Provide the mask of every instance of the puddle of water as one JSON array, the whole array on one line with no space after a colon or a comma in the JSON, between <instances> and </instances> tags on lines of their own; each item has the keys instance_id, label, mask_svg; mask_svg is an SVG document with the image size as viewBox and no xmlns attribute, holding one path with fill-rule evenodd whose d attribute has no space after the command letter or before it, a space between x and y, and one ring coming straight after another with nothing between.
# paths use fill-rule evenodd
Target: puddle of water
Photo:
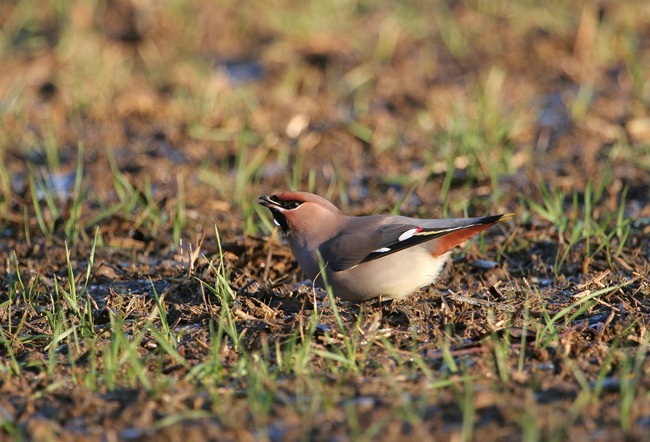
<instances>
[{"instance_id":1,"label":"puddle of water","mask_svg":"<svg viewBox=\"0 0 650 442\"><path fill-rule=\"evenodd\" d=\"M72 192L76 178L76 171L72 170L68 172L58 172L50 173L44 172L40 178L36 178L34 183L36 187L36 196L39 201L44 201L49 193L62 202L66 202L72 198ZM24 174L14 173L11 179L11 187L14 192L18 194L23 194L27 192L29 183L28 179Z\"/></svg>"},{"instance_id":2,"label":"puddle of water","mask_svg":"<svg viewBox=\"0 0 650 442\"><path fill-rule=\"evenodd\" d=\"M488 270L492 269L498 265L498 263L494 261L482 259L477 259L477 260L470 262L470 265L475 268L483 270Z\"/></svg>"},{"instance_id":3,"label":"puddle of water","mask_svg":"<svg viewBox=\"0 0 650 442\"><path fill-rule=\"evenodd\" d=\"M570 122L570 116L564 100L560 92L554 92L542 98L541 112L537 122L537 125L542 128L552 129L560 132L568 130Z\"/></svg>"},{"instance_id":4,"label":"puddle of water","mask_svg":"<svg viewBox=\"0 0 650 442\"><path fill-rule=\"evenodd\" d=\"M332 329L330 326L320 323L318 324L317 325L317 329L320 331L324 333L331 333Z\"/></svg>"},{"instance_id":5,"label":"puddle of water","mask_svg":"<svg viewBox=\"0 0 650 442\"><path fill-rule=\"evenodd\" d=\"M259 80L264 76L264 70L261 64L254 60L236 60L238 61L230 60L232 61L227 61L219 65L218 68L223 68L232 84L238 85Z\"/></svg>"},{"instance_id":6,"label":"puddle of water","mask_svg":"<svg viewBox=\"0 0 650 442\"><path fill-rule=\"evenodd\" d=\"M559 92L555 92L539 98L541 105L540 107L541 111L537 123L539 131L538 139L536 144L538 148L543 151L549 150L554 147L557 136L569 131L571 127L571 117L566 102L567 93L575 96L578 92L577 88L571 88L567 91Z\"/></svg>"},{"instance_id":7,"label":"puddle of water","mask_svg":"<svg viewBox=\"0 0 650 442\"><path fill-rule=\"evenodd\" d=\"M65 202L72 198L72 191L76 177L76 171L73 170L67 173L63 172L56 172L45 176L43 181L36 182L37 190L37 198L41 201L45 199L47 192L49 192L56 196L58 200Z\"/></svg>"},{"instance_id":8,"label":"puddle of water","mask_svg":"<svg viewBox=\"0 0 650 442\"><path fill-rule=\"evenodd\" d=\"M151 143L151 148L156 152L164 157L168 158L176 164L183 163L187 163L187 158L185 154L181 151L177 150L173 144L169 140L164 132L158 131L153 134L153 143Z\"/></svg>"}]
</instances>

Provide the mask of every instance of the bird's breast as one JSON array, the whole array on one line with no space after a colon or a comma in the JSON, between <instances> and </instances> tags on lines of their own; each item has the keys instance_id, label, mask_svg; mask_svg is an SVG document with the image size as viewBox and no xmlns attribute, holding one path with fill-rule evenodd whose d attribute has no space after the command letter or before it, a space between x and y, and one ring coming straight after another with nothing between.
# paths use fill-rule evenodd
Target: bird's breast
<instances>
[{"instance_id":1,"label":"bird's breast","mask_svg":"<svg viewBox=\"0 0 650 442\"><path fill-rule=\"evenodd\" d=\"M426 247L416 246L388 256L364 263L350 269L339 272L328 272L328 281L334 290L334 294L344 299L359 301L381 296L386 298L403 299L418 289L434 282L439 277L448 256L447 253L441 256L433 256Z\"/></svg>"}]
</instances>

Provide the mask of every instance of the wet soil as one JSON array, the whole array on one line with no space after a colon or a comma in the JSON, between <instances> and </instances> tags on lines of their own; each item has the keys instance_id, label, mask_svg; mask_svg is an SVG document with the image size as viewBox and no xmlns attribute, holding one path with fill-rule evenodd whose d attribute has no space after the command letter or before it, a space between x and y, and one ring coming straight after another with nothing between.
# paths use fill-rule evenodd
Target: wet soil
<instances>
[{"instance_id":1,"label":"wet soil","mask_svg":"<svg viewBox=\"0 0 650 442\"><path fill-rule=\"evenodd\" d=\"M611 26L637 32L629 43L641 61L650 57L647 7L635 19L624 5L602 3L595 8L571 2L571 26L525 25L461 2L443 2L467 41L459 51L446 43L440 19L422 11L427 28L401 32L387 60L354 32L307 32L305 37L269 23L255 8L200 1L175 12L121 0L93 9L85 4L71 6L59 16L49 9L21 27L5 19L14 30L0 72L0 98L12 112L3 111L0 254L3 270L0 274L0 438L41 440L355 440L363 435L380 440L457 439L467 435L467 412L471 409L474 439L519 440L530 430L544 439L647 440L650 429L650 372L647 355L650 314L650 121L647 92L629 54L598 59L599 36ZM516 212L518 218L457 249L439 282L402 302L335 303L305 280L287 248L255 203L257 196L287 189L294 178L303 191L311 186L351 214L385 213L400 203L400 213L418 218ZM150 332L141 335L137 356L143 371L160 377L152 389L128 376L114 386L87 376L110 348L116 312L122 319L124 336L131 340L148 320L162 328L156 309L160 297L175 341L173 357ZM81 310L91 312L94 338L53 344L52 298L69 287L70 271L87 296L80 300ZM306 373L281 366L282 352L304 338L316 307L319 321L309 337L313 351L344 352L347 336L355 336L354 370L314 355ZM344 24L375 39L390 38L391 8L361 6ZM215 331L224 317L225 302L241 339L221 338L216 373L204 378L191 371L214 357ZM238 370L251 354L265 359L274 372L273 385L254 386L253 377ZM97 56L102 65L83 78L74 51ZM235 298L228 300L207 289L218 286L222 267ZM0 5L0 14L18 21L18 1ZM590 237L571 238L587 218L595 219ZM556 203L560 225L529 202L548 209ZM75 326L74 314L64 305L64 328ZM84 171L80 189L74 190L79 163ZM589 93L583 114L576 102Z\"/></svg>"}]
</instances>

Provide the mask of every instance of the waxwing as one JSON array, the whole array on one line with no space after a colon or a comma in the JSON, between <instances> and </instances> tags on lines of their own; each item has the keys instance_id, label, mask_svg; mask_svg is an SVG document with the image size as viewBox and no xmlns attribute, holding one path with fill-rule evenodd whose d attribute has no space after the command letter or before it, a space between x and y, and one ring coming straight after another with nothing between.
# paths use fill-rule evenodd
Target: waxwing
<instances>
[{"instance_id":1,"label":"waxwing","mask_svg":"<svg viewBox=\"0 0 650 442\"><path fill-rule=\"evenodd\" d=\"M403 299L417 290L434 282L440 275L451 249L473 236L497 223L510 220L514 214L507 214L475 218L435 219L419 219L391 215L347 216L325 198L306 192L284 192L274 195L260 197L259 203L270 209L275 223L280 227L298 263L308 278L323 288L327 282L335 295L345 300L364 301L377 297ZM325 282L320 272L323 268L325 272Z\"/></svg>"}]
</instances>

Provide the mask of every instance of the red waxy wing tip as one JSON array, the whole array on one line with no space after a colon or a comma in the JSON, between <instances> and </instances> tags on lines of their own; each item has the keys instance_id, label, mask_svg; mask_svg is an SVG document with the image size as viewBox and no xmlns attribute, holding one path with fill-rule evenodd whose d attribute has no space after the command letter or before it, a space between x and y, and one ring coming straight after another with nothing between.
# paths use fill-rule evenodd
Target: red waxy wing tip
<instances>
[{"instance_id":1,"label":"red waxy wing tip","mask_svg":"<svg viewBox=\"0 0 650 442\"><path fill-rule=\"evenodd\" d=\"M438 256L442 255L460 244L470 238L498 223L508 221L514 217L515 213L506 213L508 214L498 215L491 217L487 217L484 222L468 226L445 234L436 239L435 247L431 254L434 256Z\"/></svg>"}]
</instances>

